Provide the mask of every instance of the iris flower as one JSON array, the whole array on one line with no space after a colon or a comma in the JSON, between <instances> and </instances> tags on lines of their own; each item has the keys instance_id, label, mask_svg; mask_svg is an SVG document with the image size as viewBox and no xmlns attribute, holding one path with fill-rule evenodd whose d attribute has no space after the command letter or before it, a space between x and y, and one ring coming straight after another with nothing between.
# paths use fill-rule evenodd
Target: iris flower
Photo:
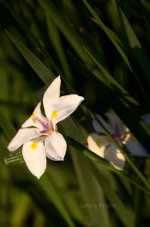
<instances>
[{"instance_id":1,"label":"iris flower","mask_svg":"<svg viewBox=\"0 0 150 227\"><path fill-rule=\"evenodd\" d=\"M41 109L41 101L37 106L30 117L24 123L21 128L9 144L8 146L8 150L12 151L16 150L23 145L22 150L23 157L26 164L30 172L34 175L39 179L45 171L46 167L46 157L52 160L56 161L60 161L64 160L65 152L66 154L67 145L65 140L63 136L57 130L56 124L66 118L76 110L76 109L84 99L84 98L75 94L67 95L60 97L60 90L61 80L59 75L51 84L46 91L43 97L43 104L46 116L43 116Z\"/></svg>"},{"instance_id":2,"label":"iris flower","mask_svg":"<svg viewBox=\"0 0 150 227\"><path fill-rule=\"evenodd\" d=\"M125 159L123 155L120 151L114 144L112 140L105 134L105 132L96 120L94 119L92 123L96 133L89 135L87 139L88 147L89 149L101 157L104 158L110 162L115 168L119 170L123 170L125 163ZM106 117L108 121L108 124L100 115L96 115L97 117L109 132L114 139L118 142L120 146L125 145L126 145L131 154L135 155L140 156L146 157L148 154L144 147L140 144L129 130L123 123L116 114L110 113L105 113ZM142 117L145 122L150 123L150 114L147 114Z\"/></svg>"}]
</instances>

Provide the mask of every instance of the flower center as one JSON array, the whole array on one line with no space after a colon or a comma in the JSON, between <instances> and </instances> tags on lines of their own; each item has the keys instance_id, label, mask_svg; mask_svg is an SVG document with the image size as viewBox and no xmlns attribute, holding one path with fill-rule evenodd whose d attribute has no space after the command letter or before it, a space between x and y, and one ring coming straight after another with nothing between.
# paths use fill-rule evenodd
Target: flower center
<instances>
[{"instance_id":1,"label":"flower center","mask_svg":"<svg viewBox=\"0 0 150 227\"><path fill-rule=\"evenodd\" d=\"M119 134L115 135L117 134L112 134L112 137L118 141L118 142L122 142L123 143L128 141L130 137L130 133L121 133Z\"/></svg>"},{"instance_id":2,"label":"flower center","mask_svg":"<svg viewBox=\"0 0 150 227\"><path fill-rule=\"evenodd\" d=\"M130 133L128 132L124 132L122 133L119 125L116 123L114 129L114 134L112 134L112 137L118 141L119 142L120 142L124 143L128 141L130 137Z\"/></svg>"}]
</instances>

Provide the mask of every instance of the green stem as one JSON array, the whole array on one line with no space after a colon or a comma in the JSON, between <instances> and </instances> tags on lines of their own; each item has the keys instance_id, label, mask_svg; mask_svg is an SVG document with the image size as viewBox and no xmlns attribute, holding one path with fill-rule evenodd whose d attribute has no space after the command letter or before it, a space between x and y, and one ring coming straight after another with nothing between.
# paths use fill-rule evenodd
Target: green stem
<instances>
[{"instance_id":1,"label":"green stem","mask_svg":"<svg viewBox=\"0 0 150 227\"><path fill-rule=\"evenodd\" d=\"M4 158L4 161L6 165L10 165L23 163L24 161L22 154L22 152L15 152L17 153L13 152L11 153L7 156Z\"/></svg>"},{"instance_id":2,"label":"green stem","mask_svg":"<svg viewBox=\"0 0 150 227\"><path fill-rule=\"evenodd\" d=\"M134 223L134 227L140 227L142 222L142 212L141 207L143 203L143 198L144 200L143 195L143 193L137 188L135 188L134 204L135 214ZM144 161L141 166L143 171L145 172L145 161Z\"/></svg>"},{"instance_id":3,"label":"green stem","mask_svg":"<svg viewBox=\"0 0 150 227\"><path fill-rule=\"evenodd\" d=\"M134 226L136 227L140 227L141 225L141 214L142 216L141 211L141 205L143 202L143 193L137 188L135 188L135 194L134 199L135 203L134 201L135 213L135 219Z\"/></svg>"}]
</instances>

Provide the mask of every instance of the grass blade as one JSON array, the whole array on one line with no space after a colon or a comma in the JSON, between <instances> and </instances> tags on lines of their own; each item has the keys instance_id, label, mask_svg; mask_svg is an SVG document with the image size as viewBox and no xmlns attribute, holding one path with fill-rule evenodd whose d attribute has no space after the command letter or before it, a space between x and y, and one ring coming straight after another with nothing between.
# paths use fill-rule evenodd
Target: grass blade
<instances>
[{"instance_id":1,"label":"grass blade","mask_svg":"<svg viewBox=\"0 0 150 227\"><path fill-rule=\"evenodd\" d=\"M60 62L64 72L64 76L66 76L67 81L69 81L72 85L73 80L69 66L67 60L66 56L61 40L58 29L57 28L55 24L52 19L50 19L49 15L46 15L47 26L49 35L49 39L50 39L56 51Z\"/></svg>"},{"instance_id":2,"label":"grass blade","mask_svg":"<svg viewBox=\"0 0 150 227\"><path fill-rule=\"evenodd\" d=\"M100 185L98 187L97 183L92 174L92 169L90 168L89 161L84 157L83 157L81 153L77 153L75 149L73 149L71 153L76 172L81 189L82 192L85 199L84 200L81 205L81 208L83 208L87 206L91 206L91 208L86 210L88 213L92 222L91 225L96 226L104 226L109 227L110 225L109 221L108 210L106 207L99 212L99 204L106 204L106 202L103 194L102 189Z\"/></svg>"},{"instance_id":3,"label":"grass blade","mask_svg":"<svg viewBox=\"0 0 150 227\"><path fill-rule=\"evenodd\" d=\"M86 52L96 64L105 77L107 81L109 81L110 85L113 85L110 87L114 89L114 90L118 90L118 88L121 92L124 98L125 98L129 101L137 106L141 106L140 105L135 99L131 97L128 93L114 78L96 59L86 48L85 50ZM107 84L109 85L108 83Z\"/></svg>"},{"instance_id":4,"label":"grass blade","mask_svg":"<svg viewBox=\"0 0 150 227\"><path fill-rule=\"evenodd\" d=\"M146 79L149 85L150 83L150 63L144 51L140 42L131 26L125 15L121 9L119 7L118 11L119 9L122 24L125 32L124 32L126 36L130 46L134 54L134 55L142 69L144 73Z\"/></svg>"},{"instance_id":5,"label":"grass blade","mask_svg":"<svg viewBox=\"0 0 150 227\"><path fill-rule=\"evenodd\" d=\"M130 63L126 54L120 46L117 41L112 34L111 30L105 25L96 13L86 0L82 0L85 5L90 12L96 20L98 24L106 34L116 48L119 53L123 59L130 70L133 74L136 80L143 95L149 106L149 99L146 94L144 89L138 77L138 76Z\"/></svg>"},{"instance_id":6,"label":"grass blade","mask_svg":"<svg viewBox=\"0 0 150 227\"><path fill-rule=\"evenodd\" d=\"M10 39L16 47L24 57L29 64L38 75L45 84L50 84L55 77L51 71L35 56L29 49L12 34L10 32L6 31L6 33Z\"/></svg>"},{"instance_id":7,"label":"grass blade","mask_svg":"<svg viewBox=\"0 0 150 227\"><path fill-rule=\"evenodd\" d=\"M40 43L36 36L35 36L29 28L22 19L13 9L6 0L3 0L4 3L7 8L12 15L21 27L25 32L26 34L29 38L36 46L40 48L40 49L44 55L49 61L50 63L53 67L58 73L59 74L61 74L61 72L59 68L55 63L53 59L52 59L44 48Z\"/></svg>"}]
</instances>

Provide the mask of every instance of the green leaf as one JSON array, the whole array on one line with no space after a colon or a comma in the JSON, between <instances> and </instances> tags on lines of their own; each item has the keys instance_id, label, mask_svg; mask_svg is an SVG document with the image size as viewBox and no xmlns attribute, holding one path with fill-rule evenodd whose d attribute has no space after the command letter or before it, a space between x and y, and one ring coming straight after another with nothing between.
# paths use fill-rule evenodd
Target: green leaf
<instances>
[{"instance_id":1,"label":"green leaf","mask_svg":"<svg viewBox=\"0 0 150 227\"><path fill-rule=\"evenodd\" d=\"M63 217L66 221L70 227L74 227L76 225L74 225L72 220L62 201L61 200L60 196L59 195L50 181L46 175L42 176L38 183L41 187L45 193L52 202L56 207L62 215Z\"/></svg>"},{"instance_id":2,"label":"green leaf","mask_svg":"<svg viewBox=\"0 0 150 227\"><path fill-rule=\"evenodd\" d=\"M82 59L86 59L86 60L88 64L89 60L83 50L82 47L84 44L84 43L77 32L69 27L69 25L68 25L63 17L61 12L55 5L52 1L44 0L39 0L39 2L44 9L47 13L53 20L55 24L56 24L63 34L67 39L78 54Z\"/></svg>"},{"instance_id":3,"label":"green leaf","mask_svg":"<svg viewBox=\"0 0 150 227\"><path fill-rule=\"evenodd\" d=\"M97 184L97 183L92 173L92 170L90 165L89 164L89 160L82 155L82 154L78 152L77 153L75 149L71 149L72 151L71 153L78 180L80 185L84 200L83 201L80 205L80 209L86 209L89 214L90 218L92 222L91 224L95 226L103 226L107 227L111 226L109 221L108 210L106 207L102 208L100 213L100 207L99 209L100 204L106 204L106 202L101 186Z\"/></svg>"},{"instance_id":4,"label":"green leaf","mask_svg":"<svg viewBox=\"0 0 150 227\"><path fill-rule=\"evenodd\" d=\"M58 30L55 24L52 19L50 19L49 15L46 15L47 26L49 35L49 39L50 39L55 49L57 54L62 67L64 72L64 76L66 77L67 81L69 81L72 85L73 79L71 73L70 68L68 64L65 52L62 44L60 35Z\"/></svg>"},{"instance_id":5,"label":"green leaf","mask_svg":"<svg viewBox=\"0 0 150 227\"><path fill-rule=\"evenodd\" d=\"M47 52L41 44L39 40L37 38L33 33L22 19L9 4L6 0L3 0L4 3L7 8L12 15L19 24L31 41L39 48L40 48L40 49L44 55L49 61L50 63L56 71L60 74L61 74L61 72L59 68L55 63L54 61Z\"/></svg>"},{"instance_id":6,"label":"green leaf","mask_svg":"<svg viewBox=\"0 0 150 227\"><path fill-rule=\"evenodd\" d=\"M98 164L94 163L94 164L96 168L93 167L93 172L96 177L97 178L100 185L102 185L103 189L105 192L106 197L108 200L110 204L114 204L114 211L115 211L122 222L126 227L130 226L134 226L134 215L131 204L129 198L127 203L127 195L128 194L124 195L124 200L122 194L120 185L118 185L113 175L109 172L101 168L100 167ZM119 191L118 193L118 189L119 187Z\"/></svg>"},{"instance_id":7,"label":"green leaf","mask_svg":"<svg viewBox=\"0 0 150 227\"><path fill-rule=\"evenodd\" d=\"M130 63L125 53L116 40L116 37L117 37L115 33L115 39L113 34L112 36L112 32L111 29L110 29L104 24L100 18L93 9L87 1L88 0L82 0L82 1L93 16L96 19L97 23L102 29L106 34L116 48L124 60L125 62L128 66L131 71L132 71ZM117 38L118 41L120 39L118 38Z\"/></svg>"},{"instance_id":8,"label":"green leaf","mask_svg":"<svg viewBox=\"0 0 150 227\"><path fill-rule=\"evenodd\" d=\"M122 23L122 25L125 31L125 35L126 35L130 46L132 50L134 55L142 69L144 73L146 79L149 85L150 83L150 62L147 57L144 51L140 42L131 26L125 15L121 9L118 10L120 10L120 14Z\"/></svg>"},{"instance_id":9,"label":"green leaf","mask_svg":"<svg viewBox=\"0 0 150 227\"><path fill-rule=\"evenodd\" d=\"M140 105L134 98L130 96L126 90L117 82L114 78L96 59L86 48L85 50L86 52L96 64L102 73L102 75L104 75L106 79L108 87L110 83L111 87L111 89L112 87L114 91L116 90L120 90L120 91L125 99L126 99L132 103L137 106L141 106ZM101 78L99 77L102 82L104 81L103 78Z\"/></svg>"},{"instance_id":10,"label":"green leaf","mask_svg":"<svg viewBox=\"0 0 150 227\"><path fill-rule=\"evenodd\" d=\"M93 16L96 20L98 24L106 34L116 48L119 53L130 70L133 74L136 80L143 95L148 104L150 103L148 98L142 85L140 81L138 76L133 68L133 67L130 63L126 54L119 44L118 44L117 40L120 40L117 38L116 40L116 34L115 36L113 35L112 34L111 30L104 24L100 18L96 13L94 10L87 1L88 0L82 0L82 1ZM144 60L145 62L145 58L144 56ZM147 66L147 63L146 64Z\"/></svg>"},{"instance_id":11,"label":"green leaf","mask_svg":"<svg viewBox=\"0 0 150 227\"><path fill-rule=\"evenodd\" d=\"M150 11L150 2L147 0L140 0L141 4L149 11Z\"/></svg>"},{"instance_id":12,"label":"green leaf","mask_svg":"<svg viewBox=\"0 0 150 227\"><path fill-rule=\"evenodd\" d=\"M7 138L10 140L13 138L16 133L16 131L12 124L10 123L9 122L7 118L0 112L0 126L4 132Z\"/></svg>"},{"instance_id":13,"label":"green leaf","mask_svg":"<svg viewBox=\"0 0 150 227\"><path fill-rule=\"evenodd\" d=\"M37 55L35 55L21 42L12 34L10 32L6 31L6 33L10 39L16 47L24 57L29 64L38 75L45 84L50 84L55 77L51 71L35 56Z\"/></svg>"}]
</instances>

